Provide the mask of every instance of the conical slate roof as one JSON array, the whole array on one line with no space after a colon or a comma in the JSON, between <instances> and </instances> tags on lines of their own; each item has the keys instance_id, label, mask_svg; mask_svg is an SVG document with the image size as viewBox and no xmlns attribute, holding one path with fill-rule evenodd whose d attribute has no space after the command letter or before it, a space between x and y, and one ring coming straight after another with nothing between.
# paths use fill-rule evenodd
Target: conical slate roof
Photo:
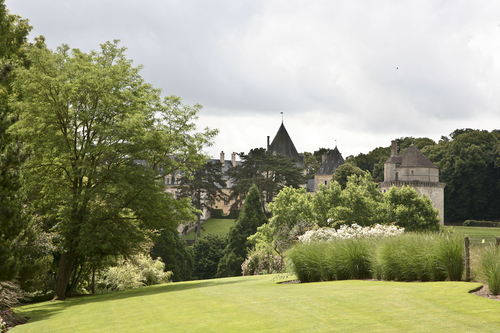
<instances>
[{"instance_id":1,"label":"conical slate roof","mask_svg":"<svg viewBox=\"0 0 500 333\"><path fill-rule=\"evenodd\" d=\"M435 168L439 168L433 163L424 155L412 144L401 154L401 163L398 167L416 167Z\"/></svg>"},{"instance_id":2,"label":"conical slate roof","mask_svg":"<svg viewBox=\"0 0 500 333\"><path fill-rule=\"evenodd\" d=\"M345 164L345 162L342 156L337 147L335 147L331 154L329 154L324 162L315 174L318 175L333 175L336 169L341 165Z\"/></svg>"},{"instance_id":3,"label":"conical slate roof","mask_svg":"<svg viewBox=\"0 0 500 333\"><path fill-rule=\"evenodd\" d=\"M287 131L282 123L278 131L271 144L269 145L268 150L269 151L276 154L281 154L300 161L301 159Z\"/></svg>"}]
</instances>

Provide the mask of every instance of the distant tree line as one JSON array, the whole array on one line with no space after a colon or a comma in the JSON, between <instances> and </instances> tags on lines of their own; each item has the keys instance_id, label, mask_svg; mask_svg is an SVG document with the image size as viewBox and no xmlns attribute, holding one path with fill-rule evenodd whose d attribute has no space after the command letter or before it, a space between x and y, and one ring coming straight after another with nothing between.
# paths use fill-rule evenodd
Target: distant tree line
<instances>
[{"instance_id":1,"label":"distant tree line","mask_svg":"<svg viewBox=\"0 0 500 333\"><path fill-rule=\"evenodd\" d=\"M435 164L439 167L440 181L445 182L445 221L461 221L469 219L500 219L500 198L498 194L500 190L500 130L489 131L466 128L456 130L448 136L442 136L438 143L428 138L414 138L408 137L397 139L400 154L412 143ZM353 164L366 171L370 171L375 181L383 181L383 169L384 163L390 156L390 147L379 147L366 154L347 157L346 161Z\"/></svg>"}]
</instances>

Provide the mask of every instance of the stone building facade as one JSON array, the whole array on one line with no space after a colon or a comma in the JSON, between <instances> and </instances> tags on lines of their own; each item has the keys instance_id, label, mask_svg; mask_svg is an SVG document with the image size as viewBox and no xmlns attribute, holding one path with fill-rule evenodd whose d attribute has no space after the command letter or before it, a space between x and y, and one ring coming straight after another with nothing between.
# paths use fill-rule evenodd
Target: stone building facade
<instances>
[{"instance_id":1,"label":"stone building facade","mask_svg":"<svg viewBox=\"0 0 500 333\"><path fill-rule=\"evenodd\" d=\"M444 222L444 189L446 184L439 181L439 168L424 155L412 144L400 155L398 155L397 148L397 141L393 140L391 144L391 155L384 165L384 182L379 183L380 189L384 192L388 191L393 186L400 187L409 186L415 189L421 195L426 194L432 201L435 208L439 210L439 217L442 225Z\"/></svg>"},{"instance_id":2,"label":"stone building facade","mask_svg":"<svg viewBox=\"0 0 500 333\"><path fill-rule=\"evenodd\" d=\"M314 191L318 191L320 183L328 187L332 179L333 175L337 168L346 163L340 152L336 146L330 154L322 156L322 164L314 176Z\"/></svg>"}]
</instances>

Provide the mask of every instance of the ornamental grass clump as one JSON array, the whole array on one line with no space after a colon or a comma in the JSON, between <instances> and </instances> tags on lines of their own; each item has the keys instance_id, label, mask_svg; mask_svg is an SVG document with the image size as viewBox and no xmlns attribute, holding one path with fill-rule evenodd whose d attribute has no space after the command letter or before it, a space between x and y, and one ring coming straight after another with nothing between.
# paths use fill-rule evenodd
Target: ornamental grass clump
<instances>
[{"instance_id":1,"label":"ornamental grass clump","mask_svg":"<svg viewBox=\"0 0 500 333\"><path fill-rule=\"evenodd\" d=\"M329 255L331 246L329 244L321 243L299 243L288 252L287 255L292 264L292 270L301 282L314 282L335 280L335 275L330 265Z\"/></svg>"},{"instance_id":2,"label":"ornamental grass clump","mask_svg":"<svg viewBox=\"0 0 500 333\"><path fill-rule=\"evenodd\" d=\"M329 268L333 270L335 278L339 280L348 279L365 279L371 277L371 248L373 244L369 239L353 238L337 240L336 242L331 242L330 248L335 250L330 252L329 255L330 263Z\"/></svg>"},{"instance_id":3,"label":"ornamental grass clump","mask_svg":"<svg viewBox=\"0 0 500 333\"><path fill-rule=\"evenodd\" d=\"M482 277L485 281L487 285L490 292L494 295L500 294L500 249L498 246L490 245L484 248L480 256L479 262L480 268L480 273Z\"/></svg>"},{"instance_id":4,"label":"ornamental grass clump","mask_svg":"<svg viewBox=\"0 0 500 333\"><path fill-rule=\"evenodd\" d=\"M372 242L367 239L339 239L335 241L327 242L317 242L299 243L286 254L292 264L292 270L301 282L313 282L334 280L355 279L362 279L370 277L371 254L370 251Z\"/></svg>"},{"instance_id":5,"label":"ornamental grass clump","mask_svg":"<svg viewBox=\"0 0 500 333\"><path fill-rule=\"evenodd\" d=\"M442 281L448 279L453 281L457 281L461 280L464 269L464 264L463 255L464 251L462 243L459 237L451 235L428 233L411 233L399 237L389 238L385 239L380 245L375 256L374 268L375 276L379 279L405 281Z\"/></svg>"},{"instance_id":6,"label":"ornamental grass clump","mask_svg":"<svg viewBox=\"0 0 500 333\"><path fill-rule=\"evenodd\" d=\"M439 268L446 273L447 278L452 281L461 281L465 269L464 258L464 246L463 239L458 235L451 235L443 234L436 237L436 241L434 243L434 251Z\"/></svg>"},{"instance_id":7,"label":"ornamental grass clump","mask_svg":"<svg viewBox=\"0 0 500 333\"><path fill-rule=\"evenodd\" d=\"M432 244L432 238L427 234L406 234L399 237L387 238L380 245L377 251L374 270L378 279L388 280L409 281L415 281L444 280L445 278L436 267L436 261L431 250Z\"/></svg>"}]
</instances>

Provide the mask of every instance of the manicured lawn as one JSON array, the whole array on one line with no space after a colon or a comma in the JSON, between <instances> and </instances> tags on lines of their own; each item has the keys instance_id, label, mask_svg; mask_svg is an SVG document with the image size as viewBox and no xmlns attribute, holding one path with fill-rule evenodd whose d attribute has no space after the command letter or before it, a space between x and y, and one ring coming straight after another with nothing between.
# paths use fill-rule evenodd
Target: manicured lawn
<instances>
[{"instance_id":1,"label":"manicured lawn","mask_svg":"<svg viewBox=\"0 0 500 333\"><path fill-rule=\"evenodd\" d=\"M230 228L234 223L235 219L209 219L201 225L202 226L201 235L202 236L208 233L217 234L227 234ZM196 239L196 228L187 234L183 239Z\"/></svg>"},{"instance_id":2,"label":"manicured lawn","mask_svg":"<svg viewBox=\"0 0 500 333\"><path fill-rule=\"evenodd\" d=\"M148 287L112 294L74 298L61 302L48 302L24 306L17 311L31 318L29 322L13 329L12 333L31 332L333 332L497 332L500 326L500 302L469 294L470 290L479 287L479 283L450 282L407 283L353 280L303 284L278 284L279 275L266 275L184 282Z\"/></svg>"}]
</instances>

